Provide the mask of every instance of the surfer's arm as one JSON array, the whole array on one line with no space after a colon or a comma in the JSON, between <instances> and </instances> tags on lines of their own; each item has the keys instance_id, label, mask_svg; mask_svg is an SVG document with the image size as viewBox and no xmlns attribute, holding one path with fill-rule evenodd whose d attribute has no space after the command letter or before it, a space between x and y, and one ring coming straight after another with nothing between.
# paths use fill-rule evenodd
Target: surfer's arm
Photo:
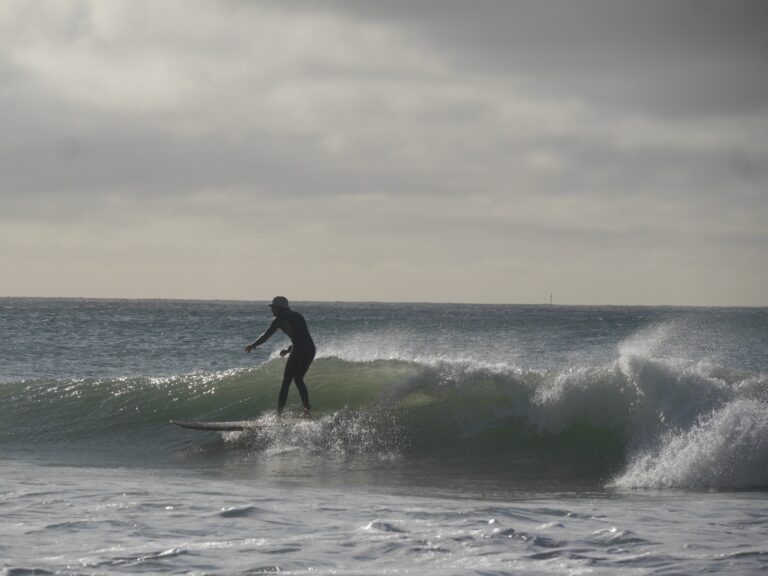
<instances>
[{"instance_id":1,"label":"surfer's arm","mask_svg":"<svg viewBox=\"0 0 768 576\"><path fill-rule=\"evenodd\" d=\"M245 351L249 353L251 350L267 341L276 331L278 327L277 319L275 319L268 328L257 340L250 344L245 347Z\"/></svg>"}]
</instances>

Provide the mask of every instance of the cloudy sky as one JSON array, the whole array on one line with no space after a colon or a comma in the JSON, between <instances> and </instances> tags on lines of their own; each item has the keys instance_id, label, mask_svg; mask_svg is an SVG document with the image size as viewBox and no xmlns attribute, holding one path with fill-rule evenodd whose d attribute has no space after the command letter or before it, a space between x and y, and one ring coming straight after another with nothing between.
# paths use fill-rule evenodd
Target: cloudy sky
<instances>
[{"instance_id":1,"label":"cloudy sky","mask_svg":"<svg viewBox=\"0 0 768 576\"><path fill-rule=\"evenodd\" d=\"M768 305L768 2L731 0L332 1L116 0L2 0L0 16L0 296L265 299L281 293L294 300L343 300L542 303L608 304Z\"/></svg>"}]
</instances>

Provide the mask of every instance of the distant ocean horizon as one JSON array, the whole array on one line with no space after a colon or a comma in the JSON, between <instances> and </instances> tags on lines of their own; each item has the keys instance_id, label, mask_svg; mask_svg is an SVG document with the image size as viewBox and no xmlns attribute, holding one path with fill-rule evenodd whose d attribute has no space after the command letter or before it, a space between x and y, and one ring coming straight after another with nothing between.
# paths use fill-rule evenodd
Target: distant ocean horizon
<instances>
[{"instance_id":1,"label":"distant ocean horizon","mask_svg":"<svg viewBox=\"0 0 768 576\"><path fill-rule=\"evenodd\" d=\"M720 304L673 303L601 302L576 302L560 301L555 297L550 301L548 296L540 301L475 301L452 299L432 299L428 300L414 299L390 299L364 298L356 299L306 298L299 300L289 299L294 304L361 304L376 304L389 305L406 304L476 306L550 306L583 307L632 308L678 308L682 309L741 308L768 308L768 304L740 304L736 303ZM268 304L274 296L265 296L261 298L241 297L186 297L164 296L97 296L7 295L0 296L0 300L64 300L87 301L110 301L187 302L192 303L197 302L257 304Z\"/></svg>"},{"instance_id":2,"label":"distant ocean horizon","mask_svg":"<svg viewBox=\"0 0 768 576\"><path fill-rule=\"evenodd\" d=\"M278 353L289 341L280 333L249 355L242 348L263 332L271 318L266 301L5 297L0 299L0 462L2 471L0 565L6 574L219 573L368 573L685 574L716 571L748 575L768 568L768 308L678 306L483 304L349 302L292 302L307 320L319 352L307 376L314 419L277 421L274 412L284 364ZM183 430L169 424L170 419L255 420L260 425L246 432L218 433ZM292 387L287 410L297 416L302 405Z\"/></svg>"}]
</instances>

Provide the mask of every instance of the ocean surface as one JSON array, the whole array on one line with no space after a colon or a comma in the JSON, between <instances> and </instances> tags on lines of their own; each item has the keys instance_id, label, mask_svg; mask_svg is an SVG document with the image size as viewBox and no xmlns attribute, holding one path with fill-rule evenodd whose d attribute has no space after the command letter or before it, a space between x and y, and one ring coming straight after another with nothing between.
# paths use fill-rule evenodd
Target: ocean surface
<instances>
[{"instance_id":1,"label":"ocean surface","mask_svg":"<svg viewBox=\"0 0 768 576\"><path fill-rule=\"evenodd\" d=\"M250 355L242 351L272 320L264 302L157 301L0 298L0 569L9 576L52 574L543 574L666 575L768 573L768 308L593 307L419 304L297 303L317 343L318 355L307 376L314 419L274 418L284 361L278 353L289 341L280 333ZM186 430L169 424L170 419L257 420L260 425L246 432L217 433ZM302 405L293 387L287 409L297 416Z\"/></svg>"}]
</instances>

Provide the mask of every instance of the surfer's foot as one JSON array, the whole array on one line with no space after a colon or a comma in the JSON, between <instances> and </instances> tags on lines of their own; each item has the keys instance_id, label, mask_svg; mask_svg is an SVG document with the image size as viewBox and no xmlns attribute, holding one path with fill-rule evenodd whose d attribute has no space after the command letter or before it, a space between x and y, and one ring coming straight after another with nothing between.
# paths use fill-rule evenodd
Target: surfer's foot
<instances>
[{"instance_id":1,"label":"surfer's foot","mask_svg":"<svg viewBox=\"0 0 768 576\"><path fill-rule=\"evenodd\" d=\"M311 419L312 417L310 408L305 408L303 414L302 413L302 418L304 418Z\"/></svg>"}]
</instances>

